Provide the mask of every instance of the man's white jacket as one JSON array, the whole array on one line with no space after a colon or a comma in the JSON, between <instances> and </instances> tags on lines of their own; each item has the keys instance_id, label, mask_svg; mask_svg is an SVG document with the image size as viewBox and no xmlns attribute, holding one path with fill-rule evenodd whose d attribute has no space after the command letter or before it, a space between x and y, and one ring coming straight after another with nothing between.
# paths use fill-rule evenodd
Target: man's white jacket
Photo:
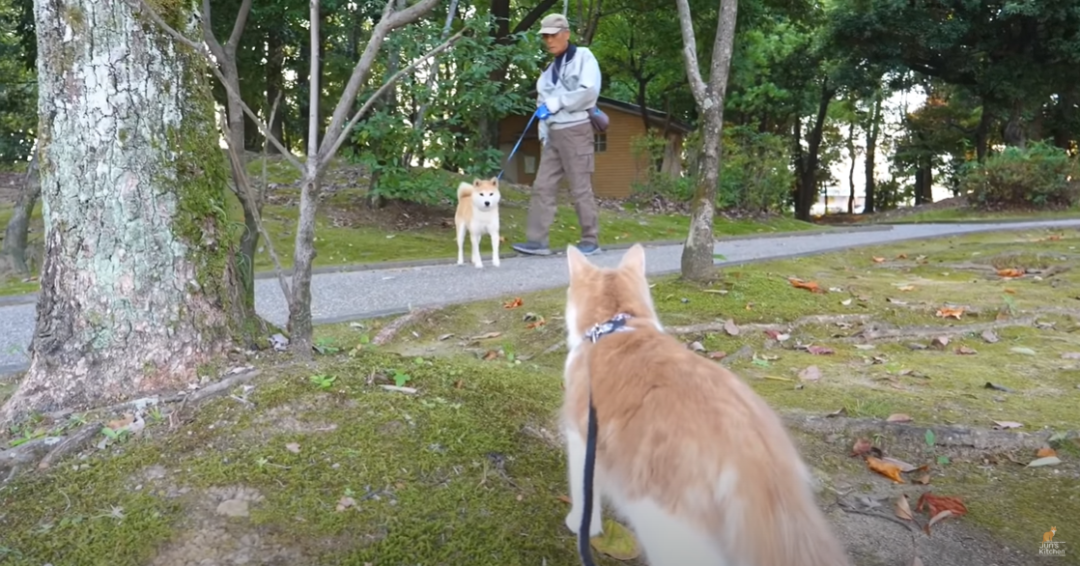
<instances>
[{"instance_id":1,"label":"man's white jacket","mask_svg":"<svg viewBox=\"0 0 1080 566\"><path fill-rule=\"evenodd\" d=\"M539 122L539 136L542 142L546 143L549 129L560 129L577 125L589 121L589 111L596 106L600 91L602 78L597 59L587 47L575 47L572 52L568 49L560 66L557 83L553 80L554 62L540 75L536 84L538 95L537 108L541 104L546 104L551 116Z\"/></svg>"}]
</instances>

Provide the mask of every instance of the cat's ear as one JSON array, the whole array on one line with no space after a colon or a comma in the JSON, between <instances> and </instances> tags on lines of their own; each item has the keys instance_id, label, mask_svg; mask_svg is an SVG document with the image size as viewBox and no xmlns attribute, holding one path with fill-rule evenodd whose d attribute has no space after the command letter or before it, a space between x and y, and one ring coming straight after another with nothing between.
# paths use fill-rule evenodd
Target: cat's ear
<instances>
[{"instance_id":1,"label":"cat's ear","mask_svg":"<svg viewBox=\"0 0 1080 566\"><path fill-rule=\"evenodd\" d=\"M573 244L568 244L567 249L567 257L570 279L573 280L582 276L593 269L592 265L583 253Z\"/></svg>"},{"instance_id":2,"label":"cat's ear","mask_svg":"<svg viewBox=\"0 0 1080 566\"><path fill-rule=\"evenodd\" d=\"M639 244L634 244L624 255L619 264L619 269L628 271L643 278L645 277L645 254L643 246Z\"/></svg>"}]
</instances>

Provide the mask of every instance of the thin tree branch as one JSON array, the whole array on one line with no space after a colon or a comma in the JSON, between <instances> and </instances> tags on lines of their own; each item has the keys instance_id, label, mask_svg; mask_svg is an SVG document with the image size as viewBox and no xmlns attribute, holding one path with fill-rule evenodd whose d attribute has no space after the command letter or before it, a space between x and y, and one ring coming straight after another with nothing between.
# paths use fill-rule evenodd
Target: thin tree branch
<instances>
[{"instance_id":1,"label":"thin tree branch","mask_svg":"<svg viewBox=\"0 0 1080 566\"><path fill-rule=\"evenodd\" d=\"M319 0L310 0L310 43L309 98L309 122L308 153L308 164L309 168L314 162L317 168L318 160L312 161L317 157L318 147L318 126L320 86L319 82L320 56L319 50L320 42L320 7Z\"/></svg>"},{"instance_id":2,"label":"thin tree branch","mask_svg":"<svg viewBox=\"0 0 1080 566\"><path fill-rule=\"evenodd\" d=\"M335 150L329 151L330 146L324 143L324 151L320 151L320 164L327 162L341 144L343 131L347 116L355 101L361 85L365 82L386 37L390 31L414 22L433 8L440 0L423 0L400 12L394 12L393 6L396 0L389 0L383 13L383 17L375 27L360 59L354 68L353 72L335 109L325 135L329 139L336 139L332 146Z\"/></svg>"},{"instance_id":3,"label":"thin tree branch","mask_svg":"<svg viewBox=\"0 0 1080 566\"><path fill-rule=\"evenodd\" d=\"M688 79L694 97L699 107L704 109L707 90L706 85L703 80L700 71L696 50L696 40L688 0L676 0L677 7L683 40L683 50Z\"/></svg>"},{"instance_id":4,"label":"thin tree branch","mask_svg":"<svg viewBox=\"0 0 1080 566\"><path fill-rule=\"evenodd\" d=\"M384 92L396 82L400 77L416 68L419 64L449 48L464 35L466 30L462 30L440 45L428 52L423 56L387 79L384 83L365 103L356 113L339 134L335 142L329 147L324 146L325 152L320 157L320 164L323 164L333 156L348 137L352 129L360 118L368 111Z\"/></svg>"},{"instance_id":5,"label":"thin tree branch","mask_svg":"<svg viewBox=\"0 0 1080 566\"><path fill-rule=\"evenodd\" d=\"M231 35L225 47L227 53L234 56L239 43L240 38L245 28L246 22L250 12L252 0L243 0L237 15Z\"/></svg>"},{"instance_id":6,"label":"thin tree branch","mask_svg":"<svg viewBox=\"0 0 1080 566\"><path fill-rule=\"evenodd\" d=\"M245 171L238 175L237 179L241 186L236 188L243 191L243 197L252 203L252 214L258 229L266 242L267 248L275 266L275 271L287 302L290 295L289 287L284 276L284 271L269 234L263 224L260 211L254 206L255 200ZM231 132L226 119L222 114L221 119L221 126L225 135L229 158L236 168L240 170L240 160L236 150L231 141ZM255 258L250 258L252 262Z\"/></svg>"},{"instance_id":7,"label":"thin tree branch","mask_svg":"<svg viewBox=\"0 0 1080 566\"><path fill-rule=\"evenodd\" d=\"M144 0L127 0L129 5L136 11L145 10L153 22L169 35L178 41L206 57L211 70L221 83L230 96L234 97L248 116L258 127L260 131L282 154L288 161L302 173L306 169L293 154L285 148L277 138L271 134L270 129L261 121L232 88L211 58L206 48L195 43L169 26L153 8Z\"/></svg>"},{"instance_id":8,"label":"thin tree branch","mask_svg":"<svg viewBox=\"0 0 1080 566\"><path fill-rule=\"evenodd\" d=\"M214 56L218 65L222 65L226 57L222 46L213 33L212 26L212 13L210 0L202 0L202 21L201 23L203 39L210 51Z\"/></svg>"},{"instance_id":9,"label":"thin tree branch","mask_svg":"<svg viewBox=\"0 0 1080 566\"><path fill-rule=\"evenodd\" d=\"M428 98L420 106L416 114L416 119L413 127L414 131L422 131L426 113L430 105L430 99L436 82L438 77L438 58L434 56L431 59L431 68L425 88ZM451 0L446 20L439 40L446 40L451 28L457 9L458 0ZM412 155L412 151L406 151L404 166L409 168Z\"/></svg>"}]
</instances>

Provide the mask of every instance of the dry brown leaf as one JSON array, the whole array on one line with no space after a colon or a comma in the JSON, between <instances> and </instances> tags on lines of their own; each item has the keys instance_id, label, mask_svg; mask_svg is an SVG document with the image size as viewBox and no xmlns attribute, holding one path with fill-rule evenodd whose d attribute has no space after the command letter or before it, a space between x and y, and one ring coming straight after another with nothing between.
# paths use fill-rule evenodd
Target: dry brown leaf
<instances>
[{"instance_id":1,"label":"dry brown leaf","mask_svg":"<svg viewBox=\"0 0 1080 566\"><path fill-rule=\"evenodd\" d=\"M939 522L947 518L956 515L950 510L944 510L939 513L934 515L928 523L924 526L924 530L929 537L930 534L930 527Z\"/></svg>"},{"instance_id":2,"label":"dry brown leaf","mask_svg":"<svg viewBox=\"0 0 1080 566\"><path fill-rule=\"evenodd\" d=\"M1037 451L1037 458L1042 458L1056 456L1056 452L1054 449L1047 447L1043 447Z\"/></svg>"},{"instance_id":3,"label":"dry brown leaf","mask_svg":"<svg viewBox=\"0 0 1080 566\"><path fill-rule=\"evenodd\" d=\"M572 504L572 500L566 495L560 495L556 498L560 501L566 504Z\"/></svg>"},{"instance_id":4,"label":"dry brown leaf","mask_svg":"<svg viewBox=\"0 0 1080 566\"><path fill-rule=\"evenodd\" d=\"M492 339L501 336L501 332L489 332L484 334L472 337L471 340L479 340Z\"/></svg>"},{"instance_id":5,"label":"dry brown leaf","mask_svg":"<svg viewBox=\"0 0 1080 566\"><path fill-rule=\"evenodd\" d=\"M875 256L871 258L874 263L882 263L886 260L885 259L884 257L879 257Z\"/></svg>"},{"instance_id":6,"label":"dry brown leaf","mask_svg":"<svg viewBox=\"0 0 1080 566\"><path fill-rule=\"evenodd\" d=\"M1006 430L1008 429L1019 428L1023 426L1023 424L1018 422L1010 421L994 421L994 429Z\"/></svg>"},{"instance_id":7,"label":"dry brown leaf","mask_svg":"<svg viewBox=\"0 0 1080 566\"><path fill-rule=\"evenodd\" d=\"M545 325L547 321L543 317L539 317L538 319L526 325L526 329L535 329Z\"/></svg>"},{"instance_id":8,"label":"dry brown leaf","mask_svg":"<svg viewBox=\"0 0 1080 566\"><path fill-rule=\"evenodd\" d=\"M813 355L830 355L834 354L834 350L828 347L822 346L810 345L806 349L809 353Z\"/></svg>"},{"instance_id":9,"label":"dry brown leaf","mask_svg":"<svg viewBox=\"0 0 1080 566\"><path fill-rule=\"evenodd\" d=\"M872 448L872 444L868 439L864 438L859 438L855 443L852 449L851 456L860 456L865 454L869 452Z\"/></svg>"},{"instance_id":10,"label":"dry brown leaf","mask_svg":"<svg viewBox=\"0 0 1080 566\"><path fill-rule=\"evenodd\" d=\"M454 386L457 389L461 389L465 386L463 380L459 379L460 380L455 381Z\"/></svg>"},{"instance_id":11,"label":"dry brown leaf","mask_svg":"<svg viewBox=\"0 0 1080 566\"><path fill-rule=\"evenodd\" d=\"M946 510L951 511L953 515L958 517L967 514L967 508L959 498L950 496L938 496L934 495L930 492L926 492L922 494L917 502L916 511L922 511L923 506L926 506L930 515L935 516Z\"/></svg>"},{"instance_id":12,"label":"dry brown leaf","mask_svg":"<svg viewBox=\"0 0 1080 566\"><path fill-rule=\"evenodd\" d=\"M976 355L978 351L968 346L960 346L955 350L956 354L961 355Z\"/></svg>"},{"instance_id":13,"label":"dry brown leaf","mask_svg":"<svg viewBox=\"0 0 1080 566\"><path fill-rule=\"evenodd\" d=\"M1025 274L1025 270L1021 269L1013 268L1008 268L1006 269L1001 269L996 272L999 277L1008 278L1016 278L1021 277Z\"/></svg>"},{"instance_id":14,"label":"dry brown leaf","mask_svg":"<svg viewBox=\"0 0 1080 566\"><path fill-rule=\"evenodd\" d=\"M714 360L722 360L727 356L726 352L722 351L715 351L707 354L707 357Z\"/></svg>"},{"instance_id":15,"label":"dry brown leaf","mask_svg":"<svg viewBox=\"0 0 1080 566\"><path fill-rule=\"evenodd\" d=\"M297 455L300 451L300 445L297 443L289 443L285 445L286 450Z\"/></svg>"},{"instance_id":16,"label":"dry brown leaf","mask_svg":"<svg viewBox=\"0 0 1080 566\"><path fill-rule=\"evenodd\" d=\"M895 504L895 509L894 509L896 516L904 520L914 521L913 513L910 507L908 498L906 494L902 494L897 500Z\"/></svg>"},{"instance_id":17,"label":"dry brown leaf","mask_svg":"<svg viewBox=\"0 0 1080 566\"><path fill-rule=\"evenodd\" d=\"M924 485L929 485L931 478L930 474L927 472L922 474L914 480L917 483Z\"/></svg>"},{"instance_id":18,"label":"dry brown leaf","mask_svg":"<svg viewBox=\"0 0 1080 566\"><path fill-rule=\"evenodd\" d=\"M947 307L943 307L938 309L936 313L936 317L949 318L954 318L960 320L962 315L964 312L964 307L953 308Z\"/></svg>"},{"instance_id":19,"label":"dry brown leaf","mask_svg":"<svg viewBox=\"0 0 1080 566\"><path fill-rule=\"evenodd\" d=\"M1063 236L1059 234L1054 234L1047 237L1047 240L1052 241L1059 241L1061 240Z\"/></svg>"},{"instance_id":20,"label":"dry brown leaf","mask_svg":"<svg viewBox=\"0 0 1080 566\"><path fill-rule=\"evenodd\" d=\"M882 461L896 466L899 468L902 473L906 473L918 470L915 466L911 464L898 459L893 458L889 457L881 457ZM925 470L926 466L923 467Z\"/></svg>"},{"instance_id":21,"label":"dry brown leaf","mask_svg":"<svg viewBox=\"0 0 1080 566\"><path fill-rule=\"evenodd\" d=\"M505 309L512 309L517 308L523 305L523 298L517 297L512 300L507 302L503 305Z\"/></svg>"},{"instance_id":22,"label":"dry brown leaf","mask_svg":"<svg viewBox=\"0 0 1080 566\"><path fill-rule=\"evenodd\" d=\"M907 259L908 257L909 256L905 253L902 253L897 255L896 259L900 260L901 259Z\"/></svg>"},{"instance_id":23,"label":"dry brown leaf","mask_svg":"<svg viewBox=\"0 0 1080 566\"><path fill-rule=\"evenodd\" d=\"M950 340L947 336L939 336L932 339L930 345L933 349L943 350L948 344Z\"/></svg>"},{"instance_id":24,"label":"dry brown leaf","mask_svg":"<svg viewBox=\"0 0 1080 566\"><path fill-rule=\"evenodd\" d=\"M499 355L498 351L492 350L490 350L485 353L483 360L488 361L497 358Z\"/></svg>"},{"instance_id":25,"label":"dry brown leaf","mask_svg":"<svg viewBox=\"0 0 1080 566\"><path fill-rule=\"evenodd\" d=\"M134 422L134 415L129 413L125 413L124 417L121 419L110 421L105 425L114 431L118 431L130 425Z\"/></svg>"},{"instance_id":26,"label":"dry brown leaf","mask_svg":"<svg viewBox=\"0 0 1080 566\"><path fill-rule=\"evenodd\" d=\"M892 480L896 483L905 483L900 475L901 471L900 467L895 464L889 463L874 457L868 457L866 459L869 469Z\"/></svg>"},{"instance_id":27,"label":"dry brown leaf","mask_svg":"<svg viewBox=\"0 0 1080 566\"><path fill-rule=\"evenodd\" d=\"M915 290L915 286L911 285L905 285L898 288L899 291L906 292Z\"/></svg>"},{"instance_id":28,"label":"dry brown leaf","mask_svg":"<svg viewBox=\"0 0 1080 566\"><path fill-rule=\"evenodd\" d=\"M336 506L336 512L342 512L356 505L356 501L350 497L342 497L339 501Z\"/></svg>"},{"instance_id":29,"label":"dry brown leaf","mask_svg":"<svg viewBox=\"0 0 1080 566\"><path fill-rule=\"evenodd\" d=\"M805 289L814 293L825 293L815 281L806 281L796 278L789 278L789 281L792 286L798 289Z\"/></svg>"},{"instance_id":30,"label":"dry brown leaf","mask_svg":"<svg viewBox=\"0 0 1080 566\"><path fill-rule=\"evenodd\" d=\"M886 422L897 423L905 423L910 422L914 419L908 415L904 414L893 414L886 418Z\"/></svg>"},{"instance_id":31,"label":"dry brown leaf","mask_svg":"<svg viewBox=\"0 0 1080 566\"><path fill-rule=\"evenodd\" d=\"M1008 294L1016 294L1016 290L1012 288L1003 288L1004 292Z\"/></svg>"},{"instance_id":32,"label":"dry brown leaf","mask_svg":"<svg viewBox=\"0 0 1080 566\"><path fill-rule=\"evenodd\" d=\"M736 324L733 319L729 319L724 323L723 327L726 333L731 336L736 336L740 334L740 330Z\"/></svg>"}]
</instances>

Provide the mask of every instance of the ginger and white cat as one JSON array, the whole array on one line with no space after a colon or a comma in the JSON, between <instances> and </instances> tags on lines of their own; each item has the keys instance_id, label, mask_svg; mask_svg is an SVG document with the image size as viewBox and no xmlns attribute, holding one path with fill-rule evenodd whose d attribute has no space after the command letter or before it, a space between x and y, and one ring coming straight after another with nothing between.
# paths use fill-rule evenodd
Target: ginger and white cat
<instances>
[{"instance_id":1,"label":"ginger and white cat","mask_svg":"<svg viewBox=\"0 0 1080 566\"><path fill-rule=\"evenodd\" d=\"M597 268L572 245L567 250L570 279L565 310L569 352L565 369L565 397L562 416L567 445L572 507L565 524L576 534L581 524L587 424L590 384L598 425L591 537L602 533L600 502L601 495L631 527L641 544L646 560L653 566L849 566L851 562L814 500L810 474L777 414L754 391L729 370L693 352L662 330L646 281L644 248L635 244L615 269ZM604 324L620 313L630 316L621 330L600 336L594 343L585 335L596 324Z\"/></svg>"}]
</instances>

